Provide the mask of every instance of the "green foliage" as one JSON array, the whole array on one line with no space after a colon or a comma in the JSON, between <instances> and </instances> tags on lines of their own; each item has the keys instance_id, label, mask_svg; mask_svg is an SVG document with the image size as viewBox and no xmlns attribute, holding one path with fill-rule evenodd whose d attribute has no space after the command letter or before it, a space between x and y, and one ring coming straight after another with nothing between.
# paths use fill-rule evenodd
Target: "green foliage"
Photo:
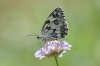
<instances>
[{"instance_id":1,"label":"green foliage","mask_svg":"<svg viewBox=\"0 0 100 66\"><path fill-rule=\"evenodd\" d=\"M59 65L62 66L100 66L100 25L100 1L98 0L64 0L41 0L42 1L36 0L0 0L0 66L56 66L56 64L54 60L54 58L45 58L40 61L40 60L35 58L34 55L34 54L38 49L39 51L40 46L38 45L38 41L36 37L35 36L27 37L24 36L34 33L39 34L41 33L41 29L45 21L48 16L55 8L59 6L60 7L65 11L66 19L68 23L69 27L69 31L67 37L64 39L72 45L71 51L66 52L62 58L58 58Z\"/></svg>"}]
</instances>

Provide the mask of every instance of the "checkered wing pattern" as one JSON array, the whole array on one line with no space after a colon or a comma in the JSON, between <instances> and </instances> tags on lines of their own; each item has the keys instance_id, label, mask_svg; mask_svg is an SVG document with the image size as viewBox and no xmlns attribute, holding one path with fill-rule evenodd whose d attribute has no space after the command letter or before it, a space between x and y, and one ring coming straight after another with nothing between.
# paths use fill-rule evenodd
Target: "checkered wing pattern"
<instances>
[{"instance_id":1,"label":"checkered wing pattern","mask_svg":"<svg viewBox=\"0 0 100 66\"><path fill-rule=\"evenodd\" d=\"M65 38L66 34L67 36L68 30L68 25L65 19L65 15L63 10L59 7L57 8L49 15L42 28L42 35L39 36L39 38L43 41L48 41L57 40L63 38Z\"/></svg>"}]
</instances>

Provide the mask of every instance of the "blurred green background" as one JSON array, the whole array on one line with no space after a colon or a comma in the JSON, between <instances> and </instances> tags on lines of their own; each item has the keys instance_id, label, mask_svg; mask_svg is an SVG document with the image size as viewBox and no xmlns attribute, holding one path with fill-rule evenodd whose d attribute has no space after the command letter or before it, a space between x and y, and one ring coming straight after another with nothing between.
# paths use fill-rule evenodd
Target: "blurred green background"
<instances>
[{"instance_id":1,"label":"blurred green background","mask_svg":"<svg viewBox=\"0 0 100 66\"><path fill-rule=\"evenodd\" d=\"M44 23L48 16L55 8L59 6L60 7L65 11L66 19L68 23L69 27L69 31L67 37L64 39L72 45L71 51L67 51L62 58L58 58L59 66L100 66L100 0L40 0L0 0L0 66L56 66L56 64L54 58L47 58L47 57L40 60L34 57L34 53L41 47L39 47L37 38L35 36L29 37L25 37L25 36L33 33L40 34L41 34L41 29Z\"/></svg>"}]
</instances>

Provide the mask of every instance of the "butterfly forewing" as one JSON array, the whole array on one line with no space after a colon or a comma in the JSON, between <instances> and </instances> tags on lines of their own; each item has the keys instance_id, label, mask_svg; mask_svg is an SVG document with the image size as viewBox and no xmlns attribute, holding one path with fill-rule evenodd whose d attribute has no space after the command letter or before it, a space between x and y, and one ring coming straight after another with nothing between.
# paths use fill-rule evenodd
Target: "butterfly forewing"
<instances>
[{"instance_id":1,"label":"butterfly forewing","mask_svg":"<svg viewBox=\"0 0 100 66\"><path fill-rule=\"evenodd\" d=\"M67 34L68 30L68 26L65 19L65 15L63 10L59 7L57 8L49 15L42 28L42 39L40 40L44 41L48 41L55 40L62 38L66 38L65 37Z\"/></svg>"}]
</instances>

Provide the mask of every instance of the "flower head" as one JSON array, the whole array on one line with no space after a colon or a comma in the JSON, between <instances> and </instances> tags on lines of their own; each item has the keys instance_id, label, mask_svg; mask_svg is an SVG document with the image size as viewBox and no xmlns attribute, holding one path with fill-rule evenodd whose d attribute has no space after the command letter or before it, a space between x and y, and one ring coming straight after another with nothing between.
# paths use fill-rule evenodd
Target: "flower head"
<instances>
[{"instance_id":1,"label":"flower head","mask_svg":"<svg viewBox=\"0 0 100 66\"><path fill-rule=\"evenodd\" d=\"M63 55L64 52L65 54L66 50L70 50L70 47L73 45L69 45L68 42L65 41L61 42L55 40L55 41L48 42L48 43L34 54L35 57L41 59L47 56L48 57L53 56L57 56L62 57Z\"/></svg>"}]
</instances>

